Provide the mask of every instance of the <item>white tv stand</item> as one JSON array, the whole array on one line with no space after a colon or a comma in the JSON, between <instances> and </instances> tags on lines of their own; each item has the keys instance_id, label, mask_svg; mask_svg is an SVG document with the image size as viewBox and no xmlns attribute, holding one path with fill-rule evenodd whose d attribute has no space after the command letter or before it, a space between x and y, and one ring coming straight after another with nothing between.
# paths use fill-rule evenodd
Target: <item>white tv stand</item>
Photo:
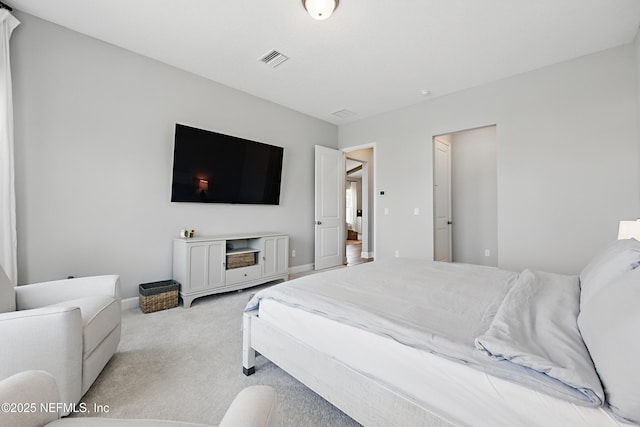
<instances>
[{"instance_id":1,"label":"white tv stand","mask_svg":"<svg viewBox=\"0 0 640 427\"><path fill-rule=\"evenodd\" d=\"M180 282L180 295L184 307L188 309L195 298L254 286L276 280L288 280L288 253L289 239L287 234L265 232L251 234L174 239L173 252L173 280ZM237 267L237 260L241 260L241 266Z\"/></svg>"}]
</instances>

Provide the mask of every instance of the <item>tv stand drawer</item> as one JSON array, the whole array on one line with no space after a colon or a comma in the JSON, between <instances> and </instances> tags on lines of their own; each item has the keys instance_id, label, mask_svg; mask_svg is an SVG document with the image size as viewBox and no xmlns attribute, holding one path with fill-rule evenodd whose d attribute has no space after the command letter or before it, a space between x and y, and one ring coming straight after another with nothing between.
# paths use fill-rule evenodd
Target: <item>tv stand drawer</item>
<instances>
[{"instance_id":1,"label":"tv stand drawer","mask_svg":"<svg viewBox=\"0 0 640 427\"><path fill-rule=\"evenodd\" d=\"M261 265L255 265L251 266L226 270L226 284L229 285L243 282L248 281L256 280L261 278Z\"/></svg>"}]
</instances>

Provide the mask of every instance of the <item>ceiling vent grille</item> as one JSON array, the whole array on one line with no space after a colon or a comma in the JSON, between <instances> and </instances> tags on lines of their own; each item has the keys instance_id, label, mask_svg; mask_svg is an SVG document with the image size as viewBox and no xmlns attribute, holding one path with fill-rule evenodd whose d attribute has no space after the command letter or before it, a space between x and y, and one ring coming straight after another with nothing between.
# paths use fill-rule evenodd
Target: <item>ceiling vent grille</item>
<instances>
[{"instance_id":1,"label":"ceiling vent grille","mask_svg":"<svg viewBox=\"0 0 640 427\"><path fill-rule=\"evenodd\" d=\"M343 110L336 111L332 113L335 116L341 118L348 118L353 116L357 114L357 113L354 112L347 109L341 109Z\"/></svg>"},{"instance_id":2,"label":"ceiling vent grille","mask_svg":"<svg viewBox=\"0 0 640 427\"><path fill-rule=\"evenodd\" d=\"M290 58L281 53L276 50L272 50L260 58L258 59L262 62L274 68L286 61Z\"/></svg>"}]
</instances>

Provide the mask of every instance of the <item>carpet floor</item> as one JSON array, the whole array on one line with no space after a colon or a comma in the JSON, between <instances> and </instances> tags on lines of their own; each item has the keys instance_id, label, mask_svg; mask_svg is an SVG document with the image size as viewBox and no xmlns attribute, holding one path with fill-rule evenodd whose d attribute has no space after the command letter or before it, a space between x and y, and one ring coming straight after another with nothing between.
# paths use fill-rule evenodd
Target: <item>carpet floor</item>
<instances>
[{"instance_id":1,"label":"carpet floor","mask_svg":"<svg viewBox=\"0 0 640 427\"><path fill-rule=\"evenodd\" d=\"M265 358L259 356L256 361L256 373L248 377L242 374L241 358L242 342L241 322L243 309L252 294L262 287L196 299L189 309L178 307L144 315L139 308L128 309L122 312L122 336L118 350L83 399L90 411L76 416L92 416L114 418L152 418L214 424L218 423L236 394L245 387L258 384L270 385L277 391L283 426L359 426L357 423Z\"/></svg>"}]
</instances>

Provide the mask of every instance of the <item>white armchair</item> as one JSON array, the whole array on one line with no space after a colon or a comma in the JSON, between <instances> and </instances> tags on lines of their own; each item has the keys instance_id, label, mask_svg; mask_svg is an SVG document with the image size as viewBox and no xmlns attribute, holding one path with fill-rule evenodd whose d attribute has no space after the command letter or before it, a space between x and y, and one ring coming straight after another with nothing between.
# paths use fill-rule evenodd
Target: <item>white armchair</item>
<instances>
[{"instance_id":1,"label":"white armchair","mask_svg":"<svg viewBox=\"0 0 640 427\"><path fill-rule=\"evenodd\" d=\"M207 427L203 425L183 422L152 420L114 419L106 418L77 417L60 419L57 411L58 393L54 378L45 371L24 371L0 381L0 404L4 405L0 413L0 425L4 427L120 427ZM226 412L218 427L274 427L281 425L277 405L277 397L274 389L268 386L252 386L244 389L237 395Z\"/></svg>"},{"instance_id":2,"label":"white armchair","mask_svg":"<svg viewBox=\"0 0 640 427\"><path fill-rule=\"evenodd\" d=\"M27 370L44 370L53 375L59 388L61 402L77 403L86 392L115 352L119 343L121 327L120 288L119 277L114 275L61 280L14 287L0 267L0 338L3 348L0 354L0 380L16 373Z\"/></svg>"}]
</instances>

